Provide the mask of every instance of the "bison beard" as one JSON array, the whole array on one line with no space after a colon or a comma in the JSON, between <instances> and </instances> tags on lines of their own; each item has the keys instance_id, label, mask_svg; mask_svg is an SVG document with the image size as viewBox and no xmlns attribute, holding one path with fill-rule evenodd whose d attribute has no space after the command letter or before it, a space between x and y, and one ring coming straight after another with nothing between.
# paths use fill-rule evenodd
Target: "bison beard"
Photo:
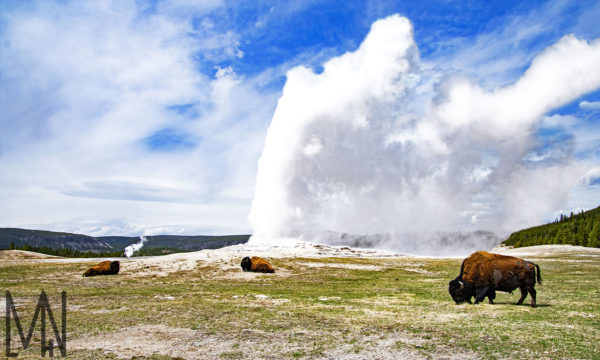
<instances>
[{"instance_id":1,"label":"bison beard","mask_svg":"<svg viewBox=\"0 0 600 360\"><path fill-rule=\"evenodd\" d=\"M101 275L111 275L118 274L120 267L120 261L104 261L87 270L83 275L85 277Z\"/></svg>"},{"instance_id":2,"label":"bison beard","mask_svg":"<svg viewBox=\"0 0 600 360\"><path fill-rule=\"evenodd\" d=\"M274 273L273 267L265 259L255 256L251 258L247 257L242 259L241 266L244 271L259 272L268 273Z\"/></svg>"},{"instance_id":3,"label":"bison beard","mask_svg":"<svg viewBox=\"0 0 600 360\"><path fill-rule=\"evenodd\" d=\"M511 292L519 287L522 295L516 304L520 305L529 292L531 299L531 306L536 307L536 297L535 282L541 284L541 273L538 265L515 257L501 255L480 251L472 254L463 261L459 277L449 282L449 293L457 304L464 302L471 303L471 297L475 297L475 303L481 302L487 296L491 305L498 291Z\"/></svg>"}]
</instances>

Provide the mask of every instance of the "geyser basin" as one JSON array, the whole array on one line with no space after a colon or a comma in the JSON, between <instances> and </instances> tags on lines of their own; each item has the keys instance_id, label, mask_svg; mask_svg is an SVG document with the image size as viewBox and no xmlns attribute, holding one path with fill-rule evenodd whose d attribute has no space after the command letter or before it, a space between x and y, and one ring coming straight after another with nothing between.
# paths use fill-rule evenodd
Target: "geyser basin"
<instances>
[{"instance_id":1,"label":"geyser basin","mask_svg":"<svg viewBox=\"0 0 600 360\"><path fill-rule=\"evenodd\" d=\"M345 240L330 233L349 234L347 241L364 235L386 241L371 241L368 245L424 255L434 250L438 256L459 246L464 251L494 246L493 235L476 237L478 229L503 235L522 226L536 223L563 204L569 192L590 168L576 163L568 150L548 160L533 155L542 144L535 133L546 113L600 87L600 41L589 43L568 35L535 57L526 73L513 84L497 89L484 89L467 79L423 69L408 19L395 15L375 22L366 38L357 50L329 60L319 75L302 66L290 70L270 126L259 165L255 193L249 218L254 231L253 241L269 241L276 243L278 239L294 237L313 242L338 243ZM431 236L427 234L457 234L451 242L447 236Z\"/></svg>"}]
</instances>

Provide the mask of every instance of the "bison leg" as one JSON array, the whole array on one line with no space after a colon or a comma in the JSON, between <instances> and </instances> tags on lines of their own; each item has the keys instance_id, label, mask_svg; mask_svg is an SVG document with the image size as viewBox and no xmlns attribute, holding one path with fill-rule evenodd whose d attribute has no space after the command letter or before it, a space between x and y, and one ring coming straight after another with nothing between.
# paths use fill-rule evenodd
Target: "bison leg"
<instances>
[{"instance_id":1,"label":"bison leg","mask_svg":"<svg viewBox=\"0 0 600 360\"><path fill-rule=\"evenodd\" d=\"M532 307L536 307L536 291L533 287L528 290L531 297L531 305Z\"/></svg>"},{"instance_id":2,"label":"bison leg","mask_svg":"<svg viewBox=\"0 0 600 360\"><path fill-rule=\"evenodd\" d=\"M493 304L493 300L495 299L496 295L496 293L494 289L490 289L490 290L487 295L488 296L489 304Z\"/></svg>"},{"instance_id":3,"label":"bison leg","mask_svg":"<svg viewBox=\"0 0 600 360\"><path fill-rule=\"evenodd\" d=\"M521 296L519 300L518 299L517 305L521 305L522 304L524 300L527 295L527 290L525 288L521 287L520 286Z\"/></svg>"},{"instance_id":4,"label":"bison leg","mask_svg":"<svg viewBox=\"0 0 600 360\"><path fill-rule=\"evenodd\" d=\"M481 288L477 288L475 298L476 298L475 303L476 304L482 301L486 297L488 292L490 288L488 287L483 287Z\"/></svg>"}]
</instances>

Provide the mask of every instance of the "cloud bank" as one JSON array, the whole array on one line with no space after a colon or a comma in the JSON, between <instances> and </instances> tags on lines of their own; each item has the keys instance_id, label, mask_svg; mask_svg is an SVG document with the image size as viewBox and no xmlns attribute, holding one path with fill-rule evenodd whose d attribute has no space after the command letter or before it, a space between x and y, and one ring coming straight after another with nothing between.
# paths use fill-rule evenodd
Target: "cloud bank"
<instances>
[{"instance_id":1,"label":"cloud bank","mask_svg":"<svg viewBox=\"0 0 600 360\"><path fill-rule=\"evenodd\" d=\"M570 31L582 38L599 37L593 14L600 4L560 1L499 9L467 8L454 4L414 6L403 2L353 4L341 12L335 2L269 3L244 4L218 1L127 1L77 2L73 1L0 2L0 226L35 228L99 235L206 234L249 233L247 219L255 186L257 162L263 148L266 132L285 82L285 72L300 64L318 74L296 70L298 80L321 92L298 106L298 114L328 117L347 114L354 127L349 137L344 120L328 131L328 122L302 140L302 153L317 162L299 162L309 169L303 173L318 180L290 180L293 186L307 186L333 198L332 206L295 206L299 209L353 213L355 206L387 206L395 209L397 201L425 200L428 189L439 191L441 180L425 176L429 170L463 175L456 162L465 146L454 142L469 140L462 129L487 127L484 120L468 119L467 125L436 114L453 88L461 84L483 98L515 84L535 55ZM550 170L549 166L573 166L579 190L557 208L595 207L600 201L600 184L591 169L600 165L600 146L597 104L600 90L537 119L526 136L521 166ZM350 64L341 60L337 62L352 69L353 88L341 81L323 80L323 87L315 87L312 80L347 76L349 72L335 65L325 76L320 67L326 60L357 49L374 20L396 12L407 14L415 24L421 59L414 44L401 55L397 45L373 57L376 41ZM452 190L468 206L458 225L438 228L477 229L495 212L474 207L495 202L480 196L470 203L457 178L443 195L429 194L440 214L432 223L452 212L456 203L446 197ZM323 167L323 154L333 157L337 147L348 149L333 165L341 169L346 161L360 159L365 147L371 147L375 158L373 175L357 164L356 171L312 169L313 164ZM534 191L555 191L560 199L569 189L571 178L564 184L545 181L556 176L541 173L530 178ZM472 179L486 177L487 168L500 167L497 145L486 147L473 135L475 147L489 149ZM395 189L389 199L385 196L349 198L350 208L338 198L356 191L377 192L368 187L410 189L417 194ZM361 226L357 225L351 241L384 243L386 237L364 239ZM550 219L555 209L542 219L536 202L530 205L531 224ZM380 221L393 231L412 226L412 220ZM443 153L436 158L415 148L428 140L427 151ZM377 220L365 218L374 233L382 229ZM331 224L334 229L347 229L341 216ZM495 173L489 184L496 186L503 177ZM421 159L430 160L432 170L422 168ZM458 154L444 159L444 147ZM513 210L504 203L496 212ZM466 159L466 166L474 167L475 159ZM462 74L469 78L450 77L446 74ZM365 145L349 143L358 137ZM338 104L346 104L347 109L335 110ZM287 92L296 91L290 82ZM320 176L335 179L321 182ZM286 96L288 104L298 101ZM332 100L332 91L341 94Z\"/></svg>"},{"instance_id":2,"label":"cloud bank","mask_svg":"<svg viewBox=\"0 0 600 360\"><path fill-rule=\"evenodd\" d=\"M301 66L290 70L270 126L259 163L255 193L249 218L254 231L252 241L277 242L289 237L337 243L343 234L376 238L375 246L410 252L427 253L433 248L455 246L444 234L481 230L492 231L503 235L522 226L534 224L561 206L574 188L590 169L574 160L570 146L552 152L552 143L544 142L538 133L545 114L600 87L600 39L587 43L569 34L536 56L521 78L507 86L487 90L465 77L450 76L422 69L410 22L405 18L395 15L374 22L368 35L358 49L326 62L320 74Z\"/></svg>"},{"instance_id":3,"label":"cloud bank","mask_svg":"<svg viewBox=\"0 0 600 360\"><path fill-rule=\"evenodd\" d=\"M197 71L206 57L242 57L236 35L214 30L210 22L193 23L195 19L220 6L219 2L203 2L202 7L185 1L152 3L115 1L97 2L59 2L43 1L6 7L0 14L0 185L0 226L22 227L77 232L93 235L132 235L166 233L244 233L248 231L246 219L254 185L256 159L260 153L266 127L265 119L270 118L275 100L272 93L257 90L252 80L243 79L228 67L211 69L214 75Z\"/></svg>"}]
</instances>

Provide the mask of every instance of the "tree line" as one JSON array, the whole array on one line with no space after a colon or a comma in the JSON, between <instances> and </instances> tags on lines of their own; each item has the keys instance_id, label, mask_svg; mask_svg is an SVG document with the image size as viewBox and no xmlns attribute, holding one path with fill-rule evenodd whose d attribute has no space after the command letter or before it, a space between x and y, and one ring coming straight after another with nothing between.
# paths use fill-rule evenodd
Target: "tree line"
<instances>
[{"instance_id":1,"label":"tree line","mask_svg":"<svg viewBox=\"0 0 600 360\"><path fill-rule=\"evenodd\" d=\"M56 249L45 246L41 247L32 246L28 244L21 246L16 246L12 241L9 246L9 250L20 250L29 251L51 255L63 257L74 258L84 258L107 257L123 257L123 251L101 252L80 251L69 248L62 248Z\"/></svg>"},{"instance_id":2,"label":"tree line","mask_svg":"<svg viewBox=\"0 0 600 360\"><path fill-rule=\"evenodd\" d=\"M574 214L572 211L569 215L561 214L559 218L548 224L519 231L511 234L509 238L502 243L516 247L552 244L566 244L600 248L600 207L591 210Z\"/></svg>"}]
</instances>

